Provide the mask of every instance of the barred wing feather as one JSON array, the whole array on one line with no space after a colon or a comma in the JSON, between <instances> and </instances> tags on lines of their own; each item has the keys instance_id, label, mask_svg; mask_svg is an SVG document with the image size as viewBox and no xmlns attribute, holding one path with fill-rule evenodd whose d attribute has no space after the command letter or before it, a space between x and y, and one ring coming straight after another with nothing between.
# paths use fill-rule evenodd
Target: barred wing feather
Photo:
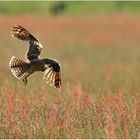
<instances>
[{"instance_id":1,"label":"barred wing feather","mask_svg":"<svg viewBox=\"0 0 140 140\"><path fill-rule=\"evenodd\" d=\"M44 76L43 78L47 80L47 84L49 81L50 85L52 85L57 88L61 88L62 84L61 86L61 76L60 67L61 67L59 63L60 62L58 62L55 60L50 58L46 58L41 60L46 64L47 68L45 71Z\"/></svg>"},{"instance_id":2,"label":"barred wing feather","mask_svg":"<svg viewBox=\"0 0 140 140\"><path fill-rule=\"evenodd\" d=\"M29 43L29 49L28 47L27 51L25 55L25 58L29 59L30 61L34 59L38 59L40 54L43 47L39 41L26 29L19 25L15 25L12 29L11 32L12 36L19 39L24 41L28 41Z\"/></svg>"}]
</instances>

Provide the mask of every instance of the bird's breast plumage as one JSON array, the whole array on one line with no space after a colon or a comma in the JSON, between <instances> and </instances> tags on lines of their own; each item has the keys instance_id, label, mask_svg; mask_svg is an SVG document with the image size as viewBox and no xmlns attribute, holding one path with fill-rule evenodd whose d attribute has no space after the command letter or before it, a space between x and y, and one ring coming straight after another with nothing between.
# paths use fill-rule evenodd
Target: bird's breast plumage
<instances>
[{"instance_id":1,"label":"bird's breast plumage","mask_svg":"<svg viewBox=\"0 0 140 140\"><path fill-rule=\"evenodd\" d=\"M46 68L45 67L44 63L40 62L36 62L38 63L31 63L31 69L34 71L42 71Z\"/></svg>"}]
</instances>

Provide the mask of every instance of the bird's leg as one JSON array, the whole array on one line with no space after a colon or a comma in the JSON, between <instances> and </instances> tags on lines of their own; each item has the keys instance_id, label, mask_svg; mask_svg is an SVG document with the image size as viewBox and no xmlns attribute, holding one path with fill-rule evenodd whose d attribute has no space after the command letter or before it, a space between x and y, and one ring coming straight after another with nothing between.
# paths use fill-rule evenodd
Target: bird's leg
<instances>
[{"instance_id":1,"label":"bird's leg","mask_svg":"<svg viewBox=\"0 0 140 140\"><path fill-rule=\"evenodd\" d=\"M27 82L27 77L23 77L23 80L22 80L24 83L26 85L28 81Z\"/></svg>"},{"instance_id":2,"label":"bird's leg","mask_svg":"<svg viewBox=\"0 0 140 140\"><path fill-rule=\"evenodd\" d=\"M28 81L27 78L30 74L31 73L26 73L28 74L25 74L22 81L23 81L25 85L26 85Z\"/></svg>"}]
</instances>

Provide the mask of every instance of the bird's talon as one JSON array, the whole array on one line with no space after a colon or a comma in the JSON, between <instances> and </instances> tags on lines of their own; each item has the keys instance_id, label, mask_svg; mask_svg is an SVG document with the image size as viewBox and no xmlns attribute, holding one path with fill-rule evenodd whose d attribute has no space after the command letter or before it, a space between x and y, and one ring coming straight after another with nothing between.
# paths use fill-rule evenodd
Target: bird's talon
<instances>
[{"instance_id":1,"label":"bird's talon","mask_svg":"<svg viewBox=\"0 0 140 140\"><path fill-rule=\"evenodd\" d=\"M27 84L27 80L25 79L22 80L24 84L25 86Z\"/></svg>"}]
</instances>

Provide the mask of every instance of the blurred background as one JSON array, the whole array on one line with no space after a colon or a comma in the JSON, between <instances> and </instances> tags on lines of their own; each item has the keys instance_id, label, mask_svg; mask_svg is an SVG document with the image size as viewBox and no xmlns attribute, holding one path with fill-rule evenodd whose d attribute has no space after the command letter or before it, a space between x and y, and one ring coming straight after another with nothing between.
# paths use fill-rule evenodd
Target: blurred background
<instances>
[{"instance_id":1,"label":"blurred background","mask_svg":"<svg viewBox=\"0 0 140 140\"><path fill-rule=\"evenodd\" d=\"M10 72L8 66L9 61L12 55L18 56L20 58L24 58L27 47L27 43L12 38L10 34L10 28L16 24L26 27L34 35L38 38L44 47L42 52L41 57L52 57L60 61L62 68L63 89L64 93L68 92L68 88L70 91L79 81L83 92L87 92L92 95L97 96L109 93L114 93L120 90L124 93L128 93L135 97L139 97L140 87L139 89L140 77L140 2L125 2L121 1L109 2L92 2L80 1L78 2L59 1L55 2L0 2L0 29L1 33L0 36L1 40L0 47L0 65L1 71L0 76L1 92L4 93L7 88L17 92L18 85L22 90L18 91L22 94L35 92L36 94L40 89L40 84L47 91L55 92L55 90L47 85L42 79L42 75L38 72L29 78L29 84L25 87L22 82L13 77ZM34 89L29 88L33 84Z\"/></svg>"},{"instance_id":2,"label":"blurred background","mask_svg":"<svg viewBox=\"0 0 140 140\"><path fill-rule=\"evenodd\" d=\"M140 138L140 67L140 2L136 2L116 1L112 2L60 1L46 1L42 2L32 1L12 1L0 1L0 89L0 138L25 138L23 139L32 138L74 138L78 139L87 138L120 138L118 139L127 138ZM58 92L54 87L49 86L43 78L43 72L37 72L30 76L28 80L28 84L25 86L22 81L15 78L9 69L9 62L12 56L16 56L21 59L24 59L25 53L28 47L28 43L11 37L10 30L16 23L26 28L38 39L44 47L41 53L41 57L50 57L58 60L61 64L62 82L62 90Z\"/></svg>"},{"instance_id":3,"label":"blurred background","mask_svg":"<svg viewBox=\"0 0 140 140\"><path fill-rule=\"evenodd\" d=\"M121 12L125 11L130 12L139 12L139 2L131 2L133 1L127 2L123 1L107 2L99 2L95 1L91 2L81 1L75 1L70 2L66 1L56 1L52 2L50 1L42 2L36 1L32 2L24 1L25 2L21 1L17 2L1 2L0 6L0 10L1 14L16 15L26 14L41 15L47 16L48 15L69 14L67 15L78 14L82 14L80 15L87 14L108 13L115 12Z\"/></svg>"},{"instance_id":4,"label":"blurred background","mask_svg":"<svg viewBox=\"0 0 140 140\"><path fill-rule=\"evenodd\" d=\"M140 62L140 2L125 2L121 1L107 2L89 2L83 1L71 2L65 1L45 2L25 2L21 1L15 2L1 2L0 3L0 91L0 138L54 138L74 138L78 139L87 138L120 138L140 138ZM41 57L50 57L58 60L61 64L62 82L62 90L58 92L54 87L49 86L43 78L43 72L37 72L30 76L26 87L22 81L15 78L9 69L9 61L13 55L23 60L28 47L28 43L11 37L10 30L16 23L26 28L38 39L44 47L41 53Z\"/></svg>"}]
</instances>

